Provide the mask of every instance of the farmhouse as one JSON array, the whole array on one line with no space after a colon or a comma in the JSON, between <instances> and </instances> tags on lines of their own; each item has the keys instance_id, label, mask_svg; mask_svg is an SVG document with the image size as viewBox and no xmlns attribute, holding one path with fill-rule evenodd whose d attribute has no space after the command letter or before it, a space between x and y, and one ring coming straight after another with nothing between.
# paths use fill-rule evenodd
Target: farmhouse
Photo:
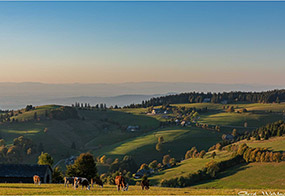
<instances>
[{"instance_id":1,"label":"farmhouse","mask_svg":"<svg viewBox=\"0 0 285 196\"><path fill-rule=\"evenodd\" d=\"M38 165L18 164L0 164L0 183L33 183L33 176L36 175L40 176L42 184L43 183L51 183L52 181L52 170L50 166L46 165Z\"/></svg>"}]
</instances>

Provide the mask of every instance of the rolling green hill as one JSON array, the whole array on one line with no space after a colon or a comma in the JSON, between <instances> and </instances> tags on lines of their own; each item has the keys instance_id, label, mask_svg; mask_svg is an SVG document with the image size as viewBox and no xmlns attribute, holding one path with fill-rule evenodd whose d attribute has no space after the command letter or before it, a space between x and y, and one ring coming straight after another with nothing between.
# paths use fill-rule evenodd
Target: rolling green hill
<instances>
[{"instance_id":1,"label":"rolling green hill","mask_svg":"<svg viewBox=\"0 0 285 196\"><path fill-rule=\"evenodd\" d=\"M167 127L161 127L161 122L165 122L164 114L156 115L146 115L147 108L134 108L110 109L103 111L97 109L91 110L86 110L78 109L79 119L74 119L60 120L50 119L46 114L53 110L62 107L57 105L38 106L33 110L27 112L23 109L20 113L16 111L11 120L16 118L18 122L0 124L0 136L9 144L13 143L13 139L22 135L26 136L32 139L36 145L42 143L44 147L44 151L49 153L58 161L73 155L77 155L82 152L92 151L96 157L104 154L112 158L122 157L127 154L132 155L139 164L156 160L160 161L164 154L169 154L179 160L183 158L186 151L195 145L198 150L206 150L211 146L221 140L221 134L231 132L234 127L240 130L247 130L242 126L246 119L249 127L255 127L278 120L283 119L283 112L285 108L285 104L234 104L236 112L244 107L249 111L245 113L227 113L222 104L203 103L197 104L175 104L172 106L194 108L200 109L207 107L208 111L200 114L199 123L203 123L221 126L221 132L208 130L197 127L186 127L172 125ZM162 153L155 150L158 136L163 136L165 140ZM138 125L141 130L134 132L125 131L129 125ZM37 156L25 161L30 163L35 163ZM35 111L39 120L34 120ZM76 146L75 150L71 148L73 142Z\"/></svg>"},{"instance_id":2,"label":"rolling green hill","mask_svg":"<svg viewBox=\"0 0 285 196\"><path fill-rule=\"evenodd\" d=\"M178 166L168 169L164 170L155 175L150 178L149 178L153 184L157 184L163 179L169 179L182 176L184 177L188 175L189 173L193 173L205 167L206 163L212 161L210 160L221 161L226 160L230 158L231 157L231 153L224 151L215 151L217 155L216 156L214 160L211 156L211 152L206 153L206 154L203 159L201 158L196 158L192 159L192 158L182 161L181 162L176 165Z\"/></svg>"},{"instance_id":3,"label":"rolling green hill","mask_svg":"<svg viewBox=\"0 0 285 196\"><path fill-rule=\"evenodd\" d=\"M218 189L220 188L225 189L229 188L230 189L271 189L284 189L285 185L284 178L285 180L285 161L280 163L253 163L241 165L236 166L224 172L220 173L216 179L209 182L205 182L201 184L193 186L193 188L205 188L210 189L214 188Z\"/></svg>"},{"instance_id":4,"label":"rolling green hill","mask_svg":"<svg viewBox=\"0 0 285 196\"><path fill-rule=\"evenodd\" d=\"M140 163L149 162L156 159L156 160L161 161L163 155L169 154L179 160L183 158L187 150L194 146L196 146L198 150L207 149L212 145L220 141L221 134L215 131L203 130L205 129L191 127L183 128L172 127L168 128L165 128L154 131L149 132L140 136L123 141L106 147L99 150L95 150L93 154L103 155L104 153L108 157L121 157L127 154L132 156ZM159 136L163 136L164 142L162 145L162 152L157 152L155 148Z\"/></svg>"},{"instance_id":5,"label":"rolling green hill","mask_svg":"<svg viewBox=\"0 0 285 196\"><path fill-rule=\"evenodd\" d=\"M233 189L238 188L248 188L261 189L259 188L268 189L266 188L275 189L280 189L284 188L285 169L285 165L284 161L279 163L272 162L268 163L264 163L258 162L246 164L240 164L218 174L217 179L208 181L203 181L196 185L192 188L204 188L208 189L215 188L224 188L222 189L231 188ZM149 178L153 184L157 184L163 179L167 180L182 176L184 177L191 173L197 172L198 170L203 168L209 161L213 160L210 155L213 152L208 152L203 159L199 158L189 159L182 161L175 167L169 169L163 170L153 176ZM273 151L285 151L285 147L284 136L282 137L275 137L268 140L260 141L250 141L244 140L236 143L238 144L245 143L251 147L265 147ZM221 161L226 160L231 158L231 153L224 150L222 151L216 151L217 155L214 160L217 161Z\"/></svg>"}]
</instances>

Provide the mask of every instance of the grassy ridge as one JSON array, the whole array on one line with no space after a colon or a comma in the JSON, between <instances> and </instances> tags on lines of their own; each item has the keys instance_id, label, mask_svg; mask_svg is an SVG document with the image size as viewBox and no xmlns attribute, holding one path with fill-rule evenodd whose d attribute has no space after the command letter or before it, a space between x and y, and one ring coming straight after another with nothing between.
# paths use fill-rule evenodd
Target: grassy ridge
<instances>
[{"instance_id":1,"label":"grassy ridge","mask_svg":"<svg viewBox=\"0 0 285 196\"><path fill-rule=\"evenodd\" d=\"M243 140L237 143L245 143L250 147L258 148L256 147L268 148L269 150L276 151L285 151L285 136L281 137L276 137L270 138L267 140L260 141L252 140L254 141Z\"/></svg>"},{"instance_id":2,"label":"grassy ridge","mask_svg":"<svg viewBox=\"0 0 285 196\"><path fill-rule=\"evenodd\" d=\"M209 182L194 186L196 188L217 188L217 189L221 188L226 189L230 188L253 189L265 189L269 188L274 189L284 189L285 185L284 178L285 180L285 161L280 163L252 163L245 165L239 165L232 168L218 175L217 179Z\"/></svg>"},{"instance_id":3,"label":"grassy ridge","mask_svg":"<svg viewBox=\"0 0 285 196\"><path fill-rule=\"evenodd\" d=\"M198 188L268 188L281 189L285 185L284 181L285 177L285 162L279 163L253 163L241 165L236 166L219 174L216 180L208 181L210 182L200 182L203 183L193 187ZM210 156L212 152L208 152L203 159L197 158L185 160L178 164L176 167L164 170L155 175L150 178L153 184L159 183L161 179L170 179L181 176L186 176L190 173L194 173L205 166L207 162L213 160ZM275 137L268 140L260 141L250 141L244 140L237 143L245 143L252 147L266 147L271 150L278 151L285 151L285 143L284 141L285 137ZM231 153L226 151L216 151L217 155L214 161L219 161L226 160L231 158Z\"/></svg>"},{"instance_id":4,"label":"grassy ridge","mask_svg":"<svg viewBox=\"0 0 285 196\"><path fill-rule=\"evenodd\" d=\"M226 160L230 158L231 157L231 153L224 151L216 151L216 156L214 160L211 156L211 152L207 152L203 159L201 158L196 158L192 159L192 158L185 160L179 163L176 167L168 169L162 171L150 178L150 179L154 185L155 184L159 183L161 179L169 179L182 176L184 177L188 175L189 173L193 173L205 167L206 163L212 161L210 160L221 161Z\"/></svg>"}]
</instances>

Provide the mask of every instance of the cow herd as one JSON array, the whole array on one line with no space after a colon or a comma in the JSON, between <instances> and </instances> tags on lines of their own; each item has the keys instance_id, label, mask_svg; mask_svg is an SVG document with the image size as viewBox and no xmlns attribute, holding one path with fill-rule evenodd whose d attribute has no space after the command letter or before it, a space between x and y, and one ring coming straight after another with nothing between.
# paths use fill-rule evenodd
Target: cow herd
<instances>
[{"instance_id":1,"label":"cow herd","mask_svg":"<svg viewBox=\"0 0 285 196\"><path fill-rule=\"evenodd\" d=\"M91 178L90 182L90 184L88 179L83 177L64 177L64 187L68 187L70 185L76 189L81 185L82 191L85 186L87 190L90 190L91 186L93 189L95 183L103 188L103 182L98 178ZM124 177L120 175L121 176L116 176L115 180L115 184L117 187L118 192L120 190L127 191L129 186ZM149 188L149 180L145 179L141 181L141 184L142 190L148 190ZM40 177L36 175L34 175L33 178L34 184L41 184Z\"/></svg>"}]
</instances>

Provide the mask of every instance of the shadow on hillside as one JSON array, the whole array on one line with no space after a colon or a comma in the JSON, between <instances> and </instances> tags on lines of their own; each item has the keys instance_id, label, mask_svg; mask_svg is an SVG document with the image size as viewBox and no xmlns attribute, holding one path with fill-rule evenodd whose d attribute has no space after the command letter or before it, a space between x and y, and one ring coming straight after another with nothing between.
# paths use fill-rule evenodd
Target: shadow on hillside
<instances>
[{"instance_id":1,"label":"shadow on hillside","mask_svg":"<svg viewBox=\"0 0 285 196\"><path fill-rule=\"evenodd\" d=\"M246 169L250 168L252 166L250 166L246 163L242 163L244 164L240 164L236 166L230 168L218 174L217 178L209 180L205 180L200 182L194 185L200 185L208 183L215 180L222 179L224 178L235 174Z\"/></svg>"}]
</instances>

